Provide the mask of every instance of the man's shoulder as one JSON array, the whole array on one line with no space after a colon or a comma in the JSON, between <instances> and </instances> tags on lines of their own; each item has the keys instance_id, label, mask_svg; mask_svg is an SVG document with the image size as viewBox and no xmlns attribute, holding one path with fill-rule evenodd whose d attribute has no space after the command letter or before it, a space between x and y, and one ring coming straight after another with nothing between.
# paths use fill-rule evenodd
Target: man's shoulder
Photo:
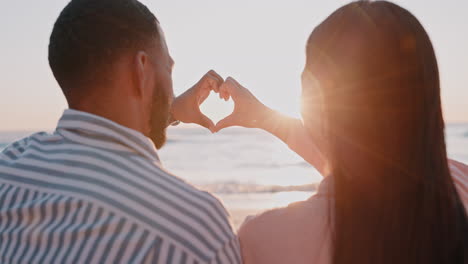
<instances>
[{"instance_id":1,"label":"man's shoulder","mask_svg":"<svg viewBox=\"0 0 468 264\"><path fill-rule=\"evenodd\" d=\"M146 176L143 180L138 195L142 198L138 205L142 208L133 212L124 211L123 213L130 216L153 232L157 233L173 242L174 246L195 255L202 260L211 259L228 244L232 243L237 239L231 224L230 217L220 200L208 192L201 190L166 170L158 163L142 165L141 169L145 170Z\"/></svg>"},{"instance_id":2,"label":"man's shoulder","mask_svg":"<svg viewBox=\"0 0 468 264\"><path fill-rule=\"evenodd\" d=\"M46 132L37 132L12 142L5 146L0 152L0 160L6 161L10 160L14 160L18 158L28 148L31 143L37 142L41 139L52 140L57 138L51 135Z\"/></svg>"},{"instance_id":3,"label":"man's shoulder","mask_svg":"<svg viewBox=\"0 0 468 264\"><path fill-rule=\"evenodd\" d=\"M209 192L202 190L166 169L158 162L145 161L136 164L141 165L141 168L147 174L146 181L147 186L150 186L163 192L170 198L192 204L197 208L209 208L228 218L229 216L222 203L216 196ZM145 165L142 163L148 163Z\"/></svg>"},{"instance_id":4,"label":"man's shoulder","mask_svg":"<svg viewBox=\"0 0 468 264\"><path fill-rule=\"evenodd\" d=\"M230 220L230 216L220 199L213 194L207 191L201 189L188 182L182 178L168 171L158 164L155 164L156 170L159 170L158 180L165 181L170 184L164 188L172 198L186 204L193 209L202 213L210 219L206 219L208 223L216 223L225 227L223 228L232 230L232 226Z\"/></svg>"},{"instance_id":5,"label":"man's shoulder","mask_svg":"<svg viewBox=\"0 0 468 264\"><path fill-rule=\"evenodd\" d=\"M201 190L165 169L158 161L151 161L137 155L130 155L120 156L113 153L101 152L98 161L82 161L94 165L84 171L94 178L103 182L96 181L97 186L102 183L100 196L95 197L97 201L110 206L126 217L134 220L149 229L183 245L188 246L199 245L211 249L216 249L234 236L229 216L223 205L214 195Z\"/></svg>"}]
</instances>

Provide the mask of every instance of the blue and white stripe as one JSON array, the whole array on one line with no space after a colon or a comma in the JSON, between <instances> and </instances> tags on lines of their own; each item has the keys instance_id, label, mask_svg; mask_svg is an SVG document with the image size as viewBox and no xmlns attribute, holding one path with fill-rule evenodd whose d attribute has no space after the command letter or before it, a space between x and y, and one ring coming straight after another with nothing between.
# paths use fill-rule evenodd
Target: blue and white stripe
<instances>
[{"instance_id":1,"label":"blue and white stripe","mask_svg":"<svg viewBox=\"0 0 468 264\"><path fill-rule=\"evenodd\" d=\"M9 145L0 155L0 263L201 263L241 263L239 244L230 224L227 213L220 202L210 194L200 191L163 169L152 141L139 133L98 116L73 110L66 110L53 134L38 133Z\"/></svg>"}]
</instances>

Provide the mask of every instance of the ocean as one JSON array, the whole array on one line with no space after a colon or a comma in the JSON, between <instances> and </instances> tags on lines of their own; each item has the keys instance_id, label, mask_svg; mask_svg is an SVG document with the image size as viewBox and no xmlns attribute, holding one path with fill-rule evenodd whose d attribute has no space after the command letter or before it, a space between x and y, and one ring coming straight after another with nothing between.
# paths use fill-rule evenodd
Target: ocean
<instances>
[{"instance_id":1,"label":"ocean","mask_svg":"<svg viewBox=\"0 0 468 264\"><path fill-rule=\"evenodd\" d=\"M181 126L168 128L168 143L158 152L163 165L169 171L202 189L212 192L222 200L227 208L234 215L234 222L237 226L245 215L272 208L284 206L292 202L304 200L312 195L321 179L320 174L299 156L293 152L282 142L275 137L263 131L255 129L233 128L227 129L213 135L207 130L202 128ZM449 157L468 164L468 124L448 124L446 130L446 138ZM0 132L0 150L12 142L28 135L32 132Z\"/></svg>"}]
</instances>

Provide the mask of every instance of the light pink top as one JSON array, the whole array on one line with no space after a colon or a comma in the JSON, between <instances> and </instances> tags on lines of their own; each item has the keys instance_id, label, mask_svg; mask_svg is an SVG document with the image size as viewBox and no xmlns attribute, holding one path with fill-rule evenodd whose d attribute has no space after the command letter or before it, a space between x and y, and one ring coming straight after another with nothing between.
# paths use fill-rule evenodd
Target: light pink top
<instances>
[{"instance_id":1,"label":"light pink top","mask_svg":"<svg viewBox=\"0 0 468 264\"><path fill-rule=\"evenodd\" d=\"M331 239L328 221L328 190L329 178L325 178L321 183L316 194L305 201L291 204L287 207L271 210L255 217L248 218L240 228L239 235L244 263L249 264L253 263L258 264L292 263L297 264L308 263L327 264L331 262ZM468 214L468 166L450 159L449 164L454 182ZM310 145L308 138L304 133L298 131L288 142L289 147L303 157L306 161L317 160L314 153L307 153L307 149L315 149L303 147Z\"/></svg>"}]
</instances>

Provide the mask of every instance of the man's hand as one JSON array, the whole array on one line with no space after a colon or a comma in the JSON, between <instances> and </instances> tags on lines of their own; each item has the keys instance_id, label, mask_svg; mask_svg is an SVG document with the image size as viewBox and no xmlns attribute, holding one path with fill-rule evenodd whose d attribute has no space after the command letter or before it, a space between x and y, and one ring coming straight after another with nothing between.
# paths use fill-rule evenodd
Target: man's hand
<instances>
[{"instance_id":1,"label":"man's hand","mask_svg":"<svg viewBox=\"0 0 468 264\"><path fill-rule=\"evenodd\" d=\"M220 87L224 82L223 78L214 71L211 70L201 78L201 80L191 88L181 95L174 99L172 106L171 113L174 119L186 123L193 123L198 124L208 129L213 132L215 127L213 122L201 112L199 107L206 99L209 95L211 91L218 93Z\"/></svg>"},{"instance_id":2,"label":"man's hand","mask_svg":"<svg viewBox=\"0 0 468 264\"><path fill-rule=\"evenodd\" d=\"M233 126L240 126L250 128L262 128L264 120L273 115L273 111L264 105L246 88L239 84L236 80L229 76L221 86L219 91L220 97L228 101L230 96L234 102L234 110L232 114L218 122L215 127L214 132L217 132L225 128Z\"/></svg>"}]
</instances>

